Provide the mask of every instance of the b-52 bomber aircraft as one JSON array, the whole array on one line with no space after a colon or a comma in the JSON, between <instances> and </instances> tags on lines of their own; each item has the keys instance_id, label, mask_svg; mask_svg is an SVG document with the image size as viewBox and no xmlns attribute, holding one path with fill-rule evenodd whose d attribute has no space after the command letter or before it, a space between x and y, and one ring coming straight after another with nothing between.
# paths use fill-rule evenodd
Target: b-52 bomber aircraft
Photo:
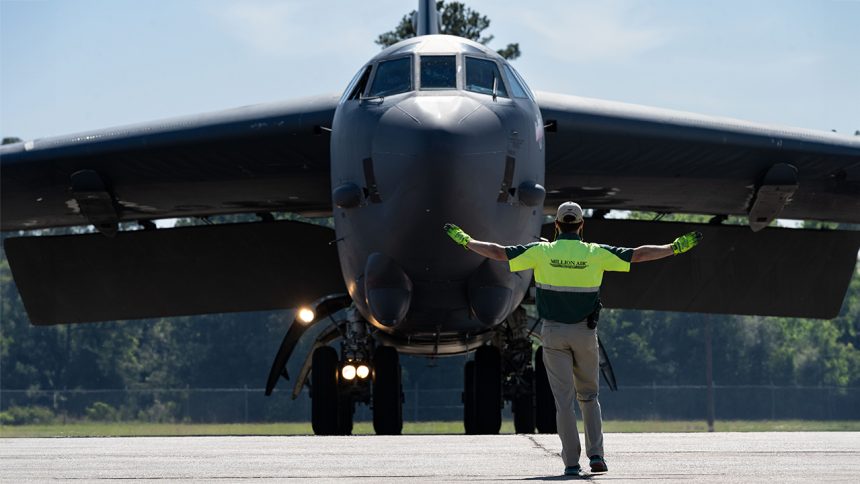
<instances>
[{"instance_id":1,"label":"b-52 bomber aircraft","mask_svg":"<svg viewBox=\"0 0 860 484\"><path fill-rule=\"evenodd\" d=\"M265 392L273 392L299 339L312 326L319 335L295 380L294 395L309 380L314 431L319 434L350 434L356 403L372 404L375 432L396 435L403 428L399 354L439 357L474 352L465 368L464 421L468 433L498 433L504 401L511 401L517 432L554 432L555 412L539 356L533 355L530 335L537 323L523 308L533 301L530 273L518 273L452 244L442 230L443 223L456 222L477 238L514 246L551 236L544 218L566 199L594 209L585 227L586 238L622 247L669 240L686 231L702 231L707 242L687 257L637 267L630 275L606 276L601 298L606 307L676 311L830 318L837 314L856 263L860 232L769 228L776 217L860 223L860 139L552 93L533 93L515 69L494 51L464 38L441 35L434 1L421 0L416 18L418 36L388 47L361 67L341 96L316 97L13 144L0 148L3 232L92 225L94 234L7 237L4 248L32 325L44 325L229 312L299 308L275 358ZM713 215L707 225L604 219L610 209ZM249 213L246 222L157 229L153 220ZM330 218L334 227L280 219L283 212ZM722 224L728 215L747 217L748 226Z\"/></svg>"}]
</instances>

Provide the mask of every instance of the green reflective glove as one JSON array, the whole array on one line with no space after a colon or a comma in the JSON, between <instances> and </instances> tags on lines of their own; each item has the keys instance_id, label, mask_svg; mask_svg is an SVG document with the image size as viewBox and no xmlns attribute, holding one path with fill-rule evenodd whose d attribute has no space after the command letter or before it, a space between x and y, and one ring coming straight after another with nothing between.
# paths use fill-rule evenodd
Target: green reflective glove
<instances>
[{"instance_id":1,"label":"green reflective glove","mask_svg":"<svg viewBox=\"0 0 860 484\"><path fill-rule=\"evenodd\" d=\"M453 224L446 223L443 227L449 237L457 243L465 248L472 239L470 236L457 226Z\"/></svg>"},{"instance_id":2,"label":"green reflective glove","mask_svg":"<svg viewBox=\"0 0 860 484\"><path fill-rule=\"evenodd\" d=\"M688 251L697 245L702 240L703 236L700 232L690 232L675 239L671 245L673 250L674 256Z\"/></svg>"}]
</instances>

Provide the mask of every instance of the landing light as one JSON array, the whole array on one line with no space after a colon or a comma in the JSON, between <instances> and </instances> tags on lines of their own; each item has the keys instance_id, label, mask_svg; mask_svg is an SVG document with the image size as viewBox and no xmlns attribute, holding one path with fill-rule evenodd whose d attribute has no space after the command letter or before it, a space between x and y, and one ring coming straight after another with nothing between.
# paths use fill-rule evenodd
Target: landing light
<instances>
[{"instance_id":1,"label":"landing light","mask_svg":"<svg viewBox=\"0 0 860 484\"><path fill-rule=\"evenodd\" d=\"M362 379L367 378L369 374L370 370L368 366L366 365L363 364L359 365L356 371L357 376Z\"/></svg>"},{"instance_id":2,"label":"landing light","mask_svg":"<svg viewBox=\"0 0 860 484\"><path fill-rule=\"evenodd\" d=\"M306 324L312 322L315 317L314 311L307 307L301 307L298 312L298 317L299 321Z\"/></svg>"},{"instance_id":3,"label":"landing light","mask_svg":"<svg viewBox=\"0 0 860 484\"><path fill-rule=\"evenodd\" d=\"M356 375L356 367L351 364L346 364L342 369L341 374L345 380L353 380Z\"/></svg>"}]
</instances>

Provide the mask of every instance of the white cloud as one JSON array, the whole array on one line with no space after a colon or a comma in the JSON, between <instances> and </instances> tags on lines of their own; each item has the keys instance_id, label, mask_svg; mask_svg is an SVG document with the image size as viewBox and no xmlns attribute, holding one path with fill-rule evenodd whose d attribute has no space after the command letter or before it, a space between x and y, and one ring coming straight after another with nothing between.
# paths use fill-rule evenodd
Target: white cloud
<instances>
[{"instance_id":1,"label":"white cloud","mask_svg":"<svg viewBox=\"0 0 860 484\"><path fill-rule=\"evenodd\" d=\"M542 46L551 56L562 60L583 62L596 61L620 61L665 44L671 36L667 29L657 27L642 9L636 9L634 4L623 1L591 2L567 0L554 2L526 12L521 15L525 26L542 39Z\"/></svg>"}]
</instances>

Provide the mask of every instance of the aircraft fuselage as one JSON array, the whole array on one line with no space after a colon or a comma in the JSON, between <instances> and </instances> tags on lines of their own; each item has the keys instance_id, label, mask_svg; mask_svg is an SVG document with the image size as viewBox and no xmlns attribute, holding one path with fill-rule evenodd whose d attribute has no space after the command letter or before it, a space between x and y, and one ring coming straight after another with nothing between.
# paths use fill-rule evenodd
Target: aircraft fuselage
<instances>
[{"instance_id":1,"label":"aircraft fuselage","mask_svg":"<svg viewBox=\"0 0 860 484\"><path fill-rule=\"evenodd\" d=\"M477 239L493 241L506 245L525 244L537 240L543 216L544 180L543 125L538 107L527 90L501 57L479 44L455 37L435 35L404 41L383 51L361 69L339 104L332 127L331 170L335 226L343 278L360 313L403 351L420 354L461 352L474 346L517 307L527 291L531 273L510 273L506 263L487 260L454 244L441 229L445 222L457 223ZM401 75L390 82L380 77ZM402 77L408 68L409 79ZM455 72L453 80L445 76Z\"/></svg>"}]
</instances>

